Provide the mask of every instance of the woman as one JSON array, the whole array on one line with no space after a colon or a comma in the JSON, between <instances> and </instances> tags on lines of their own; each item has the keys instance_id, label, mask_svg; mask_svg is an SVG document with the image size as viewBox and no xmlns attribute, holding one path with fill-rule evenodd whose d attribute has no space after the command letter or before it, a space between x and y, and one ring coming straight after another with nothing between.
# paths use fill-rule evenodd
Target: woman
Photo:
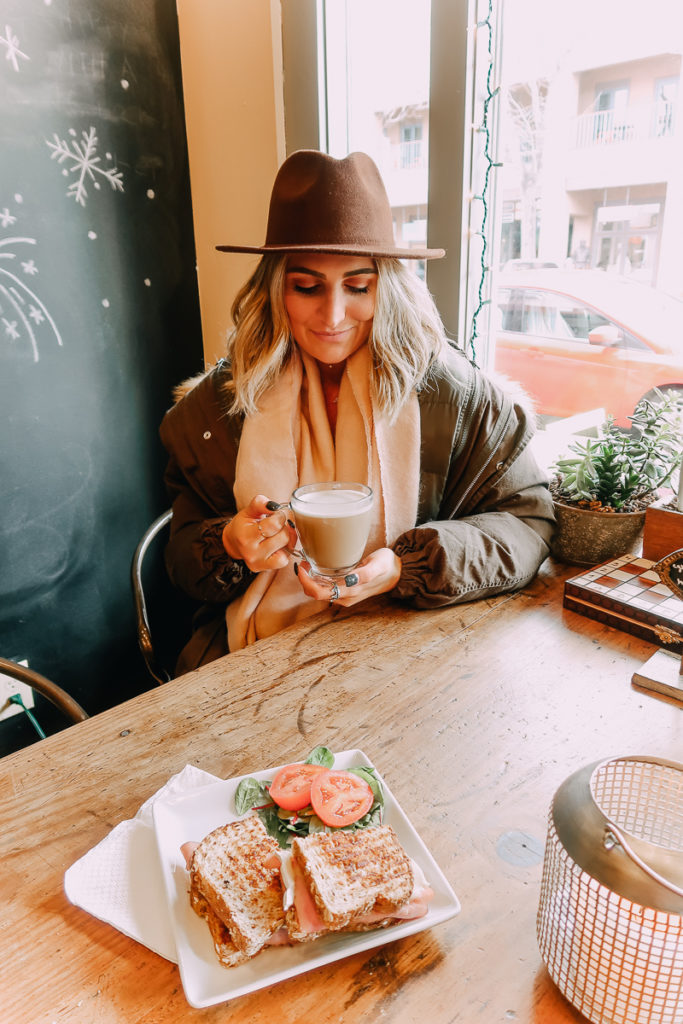
<instances>
[{"instance_id":1,"label":"woman","mask_svg":"<svg viewBox=\"0 0 683 1024\"><path fill-rule=\"evenodd\" d=\"M446 605L521 587L532 579L547 554L554 518L545 479L528 448L533 429L526 412L450 345L426 286L399 260L440 258L444 250L402 250L394 244L391 210L377 167L367 155L357 152L340 161L314 150L293 153L278 171L271 198L266 241L263 246L217 246L224 251L262 253L262 259L232 305L234 328L227 343L227 359L181 389L181 396L162 422L161 435L170 457L166 478L174 510L166 563L173 582L205 605L177 668L181 673L279 630L336 602L349 606L384 592L422 609ZM332 588L289 554L296 538L283 510L273 511L300 483L349 479L371 485L375 498L371 534L362 565Z\"/></svg>"}]
</instances>

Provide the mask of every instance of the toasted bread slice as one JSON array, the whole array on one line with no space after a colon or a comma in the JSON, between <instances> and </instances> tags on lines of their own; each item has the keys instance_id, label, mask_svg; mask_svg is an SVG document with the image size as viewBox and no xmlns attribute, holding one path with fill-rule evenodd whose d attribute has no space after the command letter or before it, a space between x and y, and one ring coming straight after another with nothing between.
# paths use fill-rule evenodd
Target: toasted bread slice
<instances>
[{"instance_id":1,"label":"toasted bread slice","mask_svg":"<svg viewBox=\"0 0 683 1024\"><path fill-rule=\"evenodd\" d=\"M258 816L254 814L214 830L199 843L193 855L190 868L191 898L195 906L202 898L227 930L234 947L247 957L255 955L264 945L270 936L284 924L284 917L277 842L270 837Z\"/></svg>"},{"instance_id":2,"label":"toasted bread slice","mask_svg":"<svg viewBox=\"0 0 683 1024\"><path fill-rule=\"evenodd\" d=\"M196 889L191 887L190 894L191 906L199 916L206 919L214 944L215 952L220 963L227 967L231 967L250 959L235 946L226 927L209 906L206 900Z\"/></svg>"},{"instance_id":3,"label":"toasted bread slice","mask_svg":"<svg viewBox=\"0 0 683 1024\"><path fill-rule=\"evenodd\" d=\"M378 826L351 832L320 833L301 839L295 838L292 843L292 856L303 875L320 917L328 929L333 931L356 927L353 920L369 913L386 915L386 919L409 900L413 891L414 880L411 862L390 826ZM293 938L301 940L311 937L300 929L296 909L290 908L287 915L287 925ZM372 927L386 926L390 921L378 919Z\"/></svg>"}]
</instances>

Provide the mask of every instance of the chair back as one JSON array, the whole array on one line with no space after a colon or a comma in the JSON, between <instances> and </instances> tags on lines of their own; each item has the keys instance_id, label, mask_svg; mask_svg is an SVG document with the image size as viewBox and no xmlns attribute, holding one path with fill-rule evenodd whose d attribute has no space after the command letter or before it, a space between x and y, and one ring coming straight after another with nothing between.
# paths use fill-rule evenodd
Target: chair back
<instances>
[{"instance_id":1,"label":"chair back","mask_svg":"<svg viewBox=\"0 0 683 1024\"><path fill-rule=\"evenodd\" d=\"M138 644L148 672L157 685L167 682L174 677L177 657L191 633L191 620L197 604L176 588L169 579L164 561L164 550L169 537L172 514L170 508L154 520L144 533L135 551L131 566L131 581L134 599Z\"/></svg>"},{"instance_id":2,"label":"chair back","mask_svg":"<svg viewBox=\"0 0 683 1024\"><path fill-rule=\"evenodd\" d=\"M11 660L0 657L0 673L22 682L47 699L74 723L86 720L89 716L82 706L61 687L51 680L28 667Z\"/></svg>"}]
</instances>

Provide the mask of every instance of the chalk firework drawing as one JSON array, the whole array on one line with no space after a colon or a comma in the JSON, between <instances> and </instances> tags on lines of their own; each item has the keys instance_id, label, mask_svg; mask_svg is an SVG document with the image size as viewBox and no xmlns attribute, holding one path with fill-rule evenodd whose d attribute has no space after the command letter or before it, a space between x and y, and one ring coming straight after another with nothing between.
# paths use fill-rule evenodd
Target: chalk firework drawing
<instances>
[{"instance_id":1,"label":"chalk firework drawing","mask_svg":"<svg viewBox=\"0 0 683 1024\"><path fill-rule=\"evenodd\" d=\"M87 196L86 182L91 181L95 189L99 190L101 186L98 176L108 181L114 191L123 192L123 174L114 166L100 167L101 157L97 155L97 146L98 140L95 128L91 126L88 131L83 130L79 141L75 129L70 129L71 140L67 141L59 138L57 133L53 133L53 142L46 140L46 144L52 151L51 158L61 164L70 160L71 166L62 170L64 175L75 172L77 176L67 189L67 196L74 198L76 202L85 207ZM107 153L105 158L111 161L111 154Z\"/></svg>"},{"instance_id":2,"label":"chalk firework drawing","mask_svg":"<svg viewBox=\"0 0 683 1024\"><path fill-rule=\"evenodd\" d=\"M25 340L29 343L34 363L39 361L38 333L46 331L52 335L60 347L63 343L58 328L44 304L32 288L20 277L19 273L32 278L39 273L34 258L21 259L14 250L17 246L36 245L36 238L14 236L0 239L0 338L4 338L12 345ZM0 227L9 228L17 221L6 206L0 213Z\"/></svg>"},{"instance_id":3,"label":"chalk firework drawing","mask_svg":"<svg viewBox=\"0 0 683 1024\"><path fill-rule=\"evenodd\" d=\"M4 47L6 60L11 63L16 72L20 71L19 59L29 61L30 57L19 49L19 41L17 37L13 35L12 31L9 25L5 25L5 36L0 34L0 47Z\"/></svg>"}]
</instances>

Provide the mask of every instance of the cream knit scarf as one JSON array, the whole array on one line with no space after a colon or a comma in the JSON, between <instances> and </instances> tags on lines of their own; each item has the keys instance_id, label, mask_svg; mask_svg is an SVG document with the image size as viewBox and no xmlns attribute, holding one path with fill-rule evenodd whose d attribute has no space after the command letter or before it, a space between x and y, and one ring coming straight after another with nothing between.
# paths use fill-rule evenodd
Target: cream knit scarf
<instances>
[{"instance_id":1,"label":"cream knit scarf","mask_svg":"<svg viewBox=\"0 0 683 1024\"><path fill-rule=\"evenodd\" d=\"M286 370L261 400L259 411L245 418L237 459L234 493L238 510L244 508L258 492L280 502L287 502L296 487L308 483L330 481L350 481L368 484L374 492L373 521L365 554L390 544L403 532L415 525L418 499L420 456L419 405L413 392L393 423L375 409L371 396L371 355L366 344L347 361L339 392L336 443L328 420L317 362L298 349ZM282 569L259 572L244 594L229 604L226 614L229 650L234 652L299 620L330 607L326 601L315 601L305 595L290 565Z\"/></svg>"}]
</instances>

